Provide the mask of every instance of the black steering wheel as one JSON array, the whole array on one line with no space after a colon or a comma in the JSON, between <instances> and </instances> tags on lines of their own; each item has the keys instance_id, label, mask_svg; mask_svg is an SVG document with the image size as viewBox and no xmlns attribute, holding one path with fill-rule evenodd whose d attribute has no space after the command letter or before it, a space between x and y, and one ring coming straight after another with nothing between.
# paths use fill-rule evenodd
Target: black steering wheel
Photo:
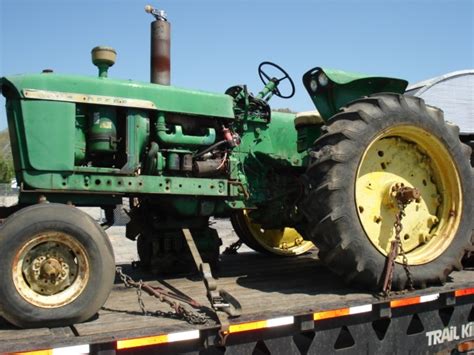
<instances>
[{"instance_id":1,"label":"black steering wheel","mask_svg":"<svg viewBox=\"0 0 474 355\"><path fill-rule=\"evenodd\" d=\"M285 96L281 94L277 86L272 92L277 96L285 99L290 98L294 95L295 91L295 86L293 81L287 72L279 66L271 62L265 61L260 64L258 68L258 73L260 78L265 85L272 80L276 81L277 85L282 81L286 79L290 82L291 88L291 93ZM279 70L283 75L281 78L271 78L263 69L264 66L268 66L273 67Z\"/></svg>"}]
</instances>

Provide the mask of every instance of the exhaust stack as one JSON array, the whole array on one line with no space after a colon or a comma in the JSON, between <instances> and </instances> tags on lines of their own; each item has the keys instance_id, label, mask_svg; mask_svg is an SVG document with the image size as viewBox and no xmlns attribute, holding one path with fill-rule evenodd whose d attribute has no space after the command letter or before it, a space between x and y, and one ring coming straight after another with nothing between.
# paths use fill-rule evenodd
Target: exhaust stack
<instances>
[{"instance_id":1,"label":"exhaust stack","mask_svg":"<svg viewBox=\"0 0 474 355\"><path fill-rule=\"evenodd\" d=\"M164 85L170 85L170 24L167 19L165 11L155 9L151 6L147 5L144 10L155 17L155 21L151 22L151 33L150 81L153 83Z\"/></svg>"}]
</instances>

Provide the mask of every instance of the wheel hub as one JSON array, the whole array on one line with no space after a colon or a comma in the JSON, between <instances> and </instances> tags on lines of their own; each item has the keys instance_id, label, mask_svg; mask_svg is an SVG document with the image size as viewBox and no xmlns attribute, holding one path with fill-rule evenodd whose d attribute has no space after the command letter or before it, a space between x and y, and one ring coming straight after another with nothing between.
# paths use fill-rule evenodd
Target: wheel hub
<instances>
[{"instance_id":1,"label":"wheel hub","mask_svg":"<svg viewBox=\"0 0 474 355\"><path fill-rule=\"evenodd\" d=\"M411 187L407 186L402 182L391 182L381 189L384 189L382 202L384 206L388 209L398 210L398 203L407 204L413 201L417 203L421 203L421 193L419 189L415 187Z\"/></svg>"},{"instance_id":2,"label":"wheel hub","mask_svg":"<svg viewBox=\"0 0 474 355\"><path fill-rule=\"evenodd\" d=\"M64 273L62 269L62 267L60 263L57 259L53 258L49 258L41 265L40 274L41 277L45 279L49 279L51 283L55 283L57 279L59 282L59 276Z\"/></svg>"},{"instance_id":3,"label":"wheel hub","mask_svg":"<svg viewBox=\"0 0 474 355\"><path fill-rule=\"evenodd\" d=\"M85 250L71 236L61 233L51 232L38 235L22 248L17 255L17 266L13 270L13 278L19 294L27 301L42 307L53 308L69 303L83 291L89 276L89 268Z\"/></svg>"},{"instance_id":4,"label":"wheel hub","mask_svg":"<svg viewBox=\"0 0 474 355\"><path fill-rule=\"evenodd\" d=\"M368 238L378 250L387 255L390 249L390 244L395 235L394 226L395 217L400 203L406 205L405 212L402 223L401 242L410 264L423 264L439 256L449 243L459 222L458 216L461 209L460 198L461 194L458 174L452 163L452 158L437 138L414 126L398 126L390 129L373 141L364 154L360 163L355 185L357 210L359 218Z\"/></svg>"},{"instance_id":5,"label":"wheel hub","mask_svg":"<svg viewBox=\"0 0 474 355\"><path fill-rule=\"evenodd\" d=\"M73 276L77 268L73 260L64 246L56 243L45 243L27 253L22 267L24 275L31 289L42 295L52 295L60 291L69 286L71 282L70 277L71 265L73 270L72 272Z\"/></svg>"},{"instance_id":6,"label":"wheel hub","mask_svg":"<svg viewBox=\"0 0 474 355\"><path fill-rule=\"evenodd\" d=\"M405 187L403 183L399 183L401 184L394 184L396 185L391 188L391 196L397 201L397 205L399 203L404 204L404 205L409 203L414 200L420 202L421 193L420 192L417 188L407 187Z\"/></svg>"}]
</instances>

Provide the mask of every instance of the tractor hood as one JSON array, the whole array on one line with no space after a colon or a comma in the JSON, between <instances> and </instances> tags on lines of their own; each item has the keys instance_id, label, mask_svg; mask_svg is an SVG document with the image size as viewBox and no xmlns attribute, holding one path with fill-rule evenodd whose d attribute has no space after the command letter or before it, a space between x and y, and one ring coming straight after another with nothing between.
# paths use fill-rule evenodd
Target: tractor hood
<instances>
[{"instance_id":1,"label":"tractor hood","mask_svg":"<svg viewBox=\"0 0 474 355\"><path fill-rule=\"evenodd\" d=\"M88 103L95 104L137 107L168 112L174 112L202 116L209 116L234 119L233 100L229 95L209 93L200 91L183 89L177 87L146 83L128 80L118 80L107 78L59 75L52 73L44 73L42 74L20 75L1 78L0 83L4 96L11 96L19 98Z\"/></svg>"},{"instance_id":2,"label":"tractor hood","mask_svg":"<svg viewBox=\"0 0 474 355\"><path fill-rule=\"evenodd\" d=\"M303 83L315 105L324 120L329 120L340 108L357 99L366 96L376 93L383 92L404 93L408 83L406 80L386 77L378 77L357 73L351 73L338 70L317 67L304 74L303 79Z\"/></svg>"}]
</instances>

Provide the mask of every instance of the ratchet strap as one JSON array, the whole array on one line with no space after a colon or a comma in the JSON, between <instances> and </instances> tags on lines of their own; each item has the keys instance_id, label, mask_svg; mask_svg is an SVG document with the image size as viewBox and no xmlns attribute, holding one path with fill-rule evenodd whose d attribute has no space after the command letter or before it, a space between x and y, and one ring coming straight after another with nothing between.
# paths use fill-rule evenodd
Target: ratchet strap
<instances>
[{"instance_id":1,"label":"ratchet strap","mask_svg":"<svg viewBox=\"0 0 474 355\"><path fill-rule=\"evenodd\" d=\"M207 296L213 308L221 326L220 334L221 338L221 345L224 345L226 336L228 333L229 323L228 318L240 317L241 313L241 306L238 300L231 295L226 291L222 289L218 289L216 279L213 277L209 263L204 263L202 259L189 229L182 229L185 239L190 250L195 263L203 279L207 292Z\"/></svg>"}]
</instances>

